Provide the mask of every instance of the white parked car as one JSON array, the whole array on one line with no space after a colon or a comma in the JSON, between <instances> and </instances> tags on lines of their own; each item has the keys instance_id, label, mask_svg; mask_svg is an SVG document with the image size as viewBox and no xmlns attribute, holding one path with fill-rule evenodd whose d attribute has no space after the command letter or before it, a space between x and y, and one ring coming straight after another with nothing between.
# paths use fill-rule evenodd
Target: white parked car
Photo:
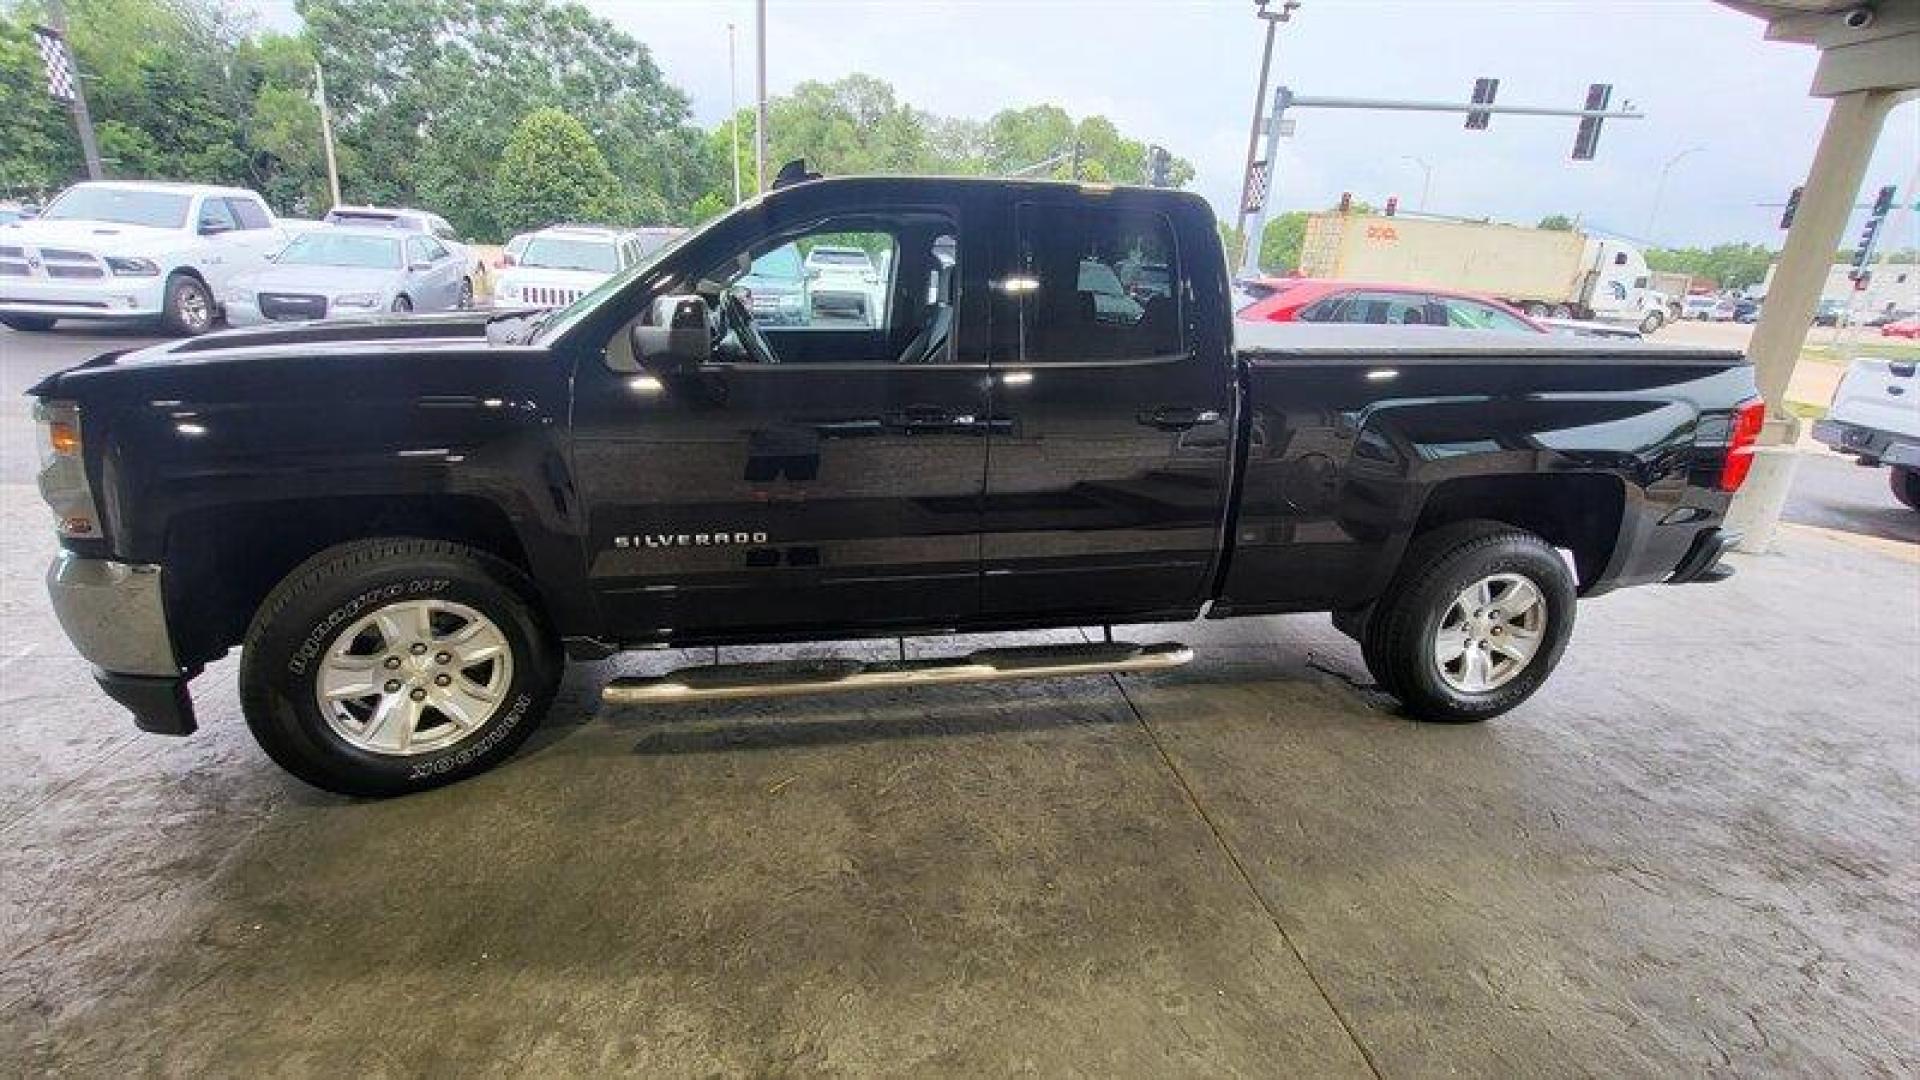
<instances>
[{"instance_id":1,"label":"white parked car","mask_svg":"<svg viewBox=\"0 0 1920 1080\"><path fill-rule=\"evenodd\" d=\"M392 312L436 311L470 307L474 296L461 257L431 234L397 232L391 229L335 226L303 233L274 257L271 266L235 280L227 308L229 322L235 326Z\"/></svg>"},{"instance_id":2,"label":"white parked car","mask_svg":"<svg viewBox=\"0 0 1920 1080\"><path fill-rule=\"evenodd\" d=\"M1814 437L1834 450L1855 457L1862 465L1891 467L1890 483L1895 498L1910 509L1920 511L1920 377L1915 360L1856 358L1836 389L1827 415L1814 425Z\"/></svg>"},{"instance_id":3,"label":"white parked car","mask_svg":"<svg viewBox=\"0 0 1920 1080\"><path fill-rule=\"evenodd\" d=\"M526 241L509 265L500 271L494 287L495 304L506 306L557 307L569 304L619 272L635 264L643 258L639 242L629 234L614 229L584 226L554 226L526 235Z\"/></svg>"},{"instance_id":4,"label":"white parked car","mask_svg":"<svg viewBox=\"0 0 1920 1080\"><path fill-rule=\"evenodd\" d=\"M880 304L878 299L880 275L871 256L862 247L818 245L808 251L804 263L808 280L813 317L817 320L852 320L863 326L871 326Z\"/></svg>"},{"instance_id":5,"label":"white parked car","mask_svg":"<svg viewBox=\"0 0 1920 1080\"><path fill-rule=\"evenodd\" d=\"M232 279L266 265L268 256L286 244L286 233L260 196L244 189L165 183L88 182L73 186L51 201L37 218L0 225L0 322L16 330L47 331L60 319L125 321L157 319L169 332L191 335L211 329L229 295Z\"/></svg>"},{"instance_id":6,"label":"white parked car","mask_svg":"<svg viewBox=\"0 0 1920 1080\"><path fill-rule=\"evenodd\" d=\"M460 239L453 227L442 217L429 211L415 209L349 205L340 205L329 210L322 220L323 224L397 229L402 231L431 234L460 258L470 279L484 273L485 269L476 253Z\"/></svg>"}]
</instances>

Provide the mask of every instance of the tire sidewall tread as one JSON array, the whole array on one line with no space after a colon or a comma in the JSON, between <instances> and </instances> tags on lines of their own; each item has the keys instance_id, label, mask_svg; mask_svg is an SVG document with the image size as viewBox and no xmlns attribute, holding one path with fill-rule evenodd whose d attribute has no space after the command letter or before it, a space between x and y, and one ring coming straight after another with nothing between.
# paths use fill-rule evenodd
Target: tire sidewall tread
<instances>
[{"instance_id":1,"label":"tire sidewall tread","mask_svg":"<svg viewBox=\"0 0 1920 1080\"><path fill-rule=\"evenodd\" d=\"M1577 602L1575 583L1557 551L1536 535L1496 521L1468 521L1441 527L1417 538L1409 547L1400 569L1374 607L1362 634L1363 657L1380 688L1399 699L1417 719L1441 722L1477 722L1507 712L1531 696L1550 676L1571 637ZM1459 591L1475 580L1502 572L1520 573L1534 582L1547 602L1547 639L1524 671L1507 684L1484 694L1463 694L1445 685L1432 661L1430 639Z\"/></svg>"},{"instance_id":2,"label":"tire sidewall tread","mask_svg":"<svg viewBox=\"0 0 1920 1080\"><path fill-rule=\"evenodd\" d=\"M451 541L385 538L346 543L320 552L290 572L261 605L249 627L241 657L241 698L246 721L263 750L280 766L310 784L345 796L389 796L430 789L486 771L512 754L538 724L552 700L564 662L530 583L510 563ZM514 670L506 707L467 739L442 750L410 757L389 757L354 748L334 735L311 698L318 659L345 627L386 602L439 596L486 613L514 644Z\"/></svg>"}]
</instances>

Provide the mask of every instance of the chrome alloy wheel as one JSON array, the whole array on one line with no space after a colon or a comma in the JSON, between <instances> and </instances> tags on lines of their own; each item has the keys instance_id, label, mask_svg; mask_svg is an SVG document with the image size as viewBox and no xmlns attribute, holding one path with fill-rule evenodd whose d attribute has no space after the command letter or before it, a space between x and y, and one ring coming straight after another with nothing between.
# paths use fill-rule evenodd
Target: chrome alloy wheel
<instances>
[{"instance_id":1,"label":"chrome alloy wheel","mask_svg":"<svg viewBox=\"0 0 1920 1080\"><path fill-rule=\"evenodd\" d=\"M212 305L210 299L202 288L190 284L179 291L178 312L181 323L196 332L204 331L211 326L213 320Z\"/></svg>"},{"instance_id":2,"label":"chrome alloy wheel","mask_svg":"<svg viewBox=\"0 0 1920 1080\"><path fill-rule=\"evenodd\" d=\"M1445 614L1434 639L1432 654L1443 682L1460 693L1486 693L1506 685L1527 668L1545 640L1548 613L1545 597L1532 581L1518 574L1500 573L1483 578L1462 589Z\"/></svg>"},{"instance_id":3,"label":"chrome alloy wheel","mask_svg":"<svg viewBox=\"0 0 1920 1080\"><path fill-rule=\"evenodd\" d=\"M334 732L355 748L382 755L409 756L447 749L480 729L501 708L513 675L512 649L505 635L491 619L468 606L444 600L409 600L386 605L350 625L330 646L320 665L314 689L318 706Z\"/></svg>"}]
</instances>

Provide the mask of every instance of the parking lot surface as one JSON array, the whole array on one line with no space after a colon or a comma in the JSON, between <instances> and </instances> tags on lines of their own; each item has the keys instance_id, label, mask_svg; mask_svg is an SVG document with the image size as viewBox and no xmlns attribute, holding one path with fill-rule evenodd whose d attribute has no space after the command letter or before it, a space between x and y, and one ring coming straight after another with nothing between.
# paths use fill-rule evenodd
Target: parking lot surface
<instances>
[{"instance_id":1,"label":"parking lot surface","mask_svg":"<svg viewBox=\"0 0 1920 1080\"><path fill-rule=\"evenodd\" d=\"M195 682L203 730L186 741L139 735L93 685L50 617L39 578L54 544L31 484L33 452L21 390L41 373L129 339L0 334L0 734L11 766L0 778L0 1055L20 1073L309 1074L1059 1073L1361 1076L1773 1074L1912 1075L1919 1068L1920 722L1920 548L1789 527L1776 555L1738 557L1739 576L1722 585L1637 589L1584 605L1566 663L1534 701L1487 726L1415 726L1370 689L1356 647L1316 616L1135 629L1130 637L1189 641L1201 658L1179 673L635 711L598 705L603 681L701 659L653 653L574 669L548 724L507 767L456 787L380 804L327 797L283 776L252 744L239 717L231 658ZM936 655L978 643L915 639L912 650ZM829 647L885 653L892 642ZM780 652L730 648L729 661Z\"/></svg>"}]
</instances>

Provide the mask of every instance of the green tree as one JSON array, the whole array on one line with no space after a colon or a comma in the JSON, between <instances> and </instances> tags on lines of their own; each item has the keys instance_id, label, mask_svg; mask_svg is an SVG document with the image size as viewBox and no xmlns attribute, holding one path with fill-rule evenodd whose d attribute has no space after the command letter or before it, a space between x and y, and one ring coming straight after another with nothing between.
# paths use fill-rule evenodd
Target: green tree
<instances>
[{"instance_id":1,"label":"green tree","mask_svg":"<svg viewBox=\"0 0 1920 1080\"><path fill-rule=\"evenodd\" d=\"M508 134L528 111L552 106L574 117L605 152L623 208L684 221L698 195L715 186L701 133L689 128L686 96L665 81L646 46L578 4L553 5L541 0L295 0L319 54L324 58L340 139L358 149L360 162L345 180L355 200L431 204L467 235L499 236L507 224L492 218L498 203L470 178L488 175L503 153Z\"/></svg>"},{"instance_id":2,"label":"green tree","mask_svg":"<svg viewBox=\"0 0 1920 1080\"><path fill-rule=\"evenodd\" d=\"M1546 216L1541 219L1536 227L1541 230L1552 231L1570 232L1574 230L1574 223L1572 219L1563 214L1554 213Z\"/></svg>"},{"instance_id":3,"label":"green tree","mask_svg":"<svg viewBox=\"0 0 1920 1080\"><path fill-rule=\"evenodd\" d=\"M1685 273L1714 280L1724 289L1741 289L1762 281L1770 264L1777 258L1777 252L1758 244L1746 243L1719 244L1711 248L1651 249L1645 253L1650 269Z\"/></svg>"},{"instance_id":4,"label":"green tree","mask_svg":"<svg viewBox=\"0 0 1920 1080\"><path fill-rule=\"evenodd\" d=\"M500 159L493 184L493 219L507 232L528 231L558 222L612 221L621 218L623 194L605 158L581 121L558 109L542 108L528 114L515 128Z\"/></svg>"}]
</instances>

